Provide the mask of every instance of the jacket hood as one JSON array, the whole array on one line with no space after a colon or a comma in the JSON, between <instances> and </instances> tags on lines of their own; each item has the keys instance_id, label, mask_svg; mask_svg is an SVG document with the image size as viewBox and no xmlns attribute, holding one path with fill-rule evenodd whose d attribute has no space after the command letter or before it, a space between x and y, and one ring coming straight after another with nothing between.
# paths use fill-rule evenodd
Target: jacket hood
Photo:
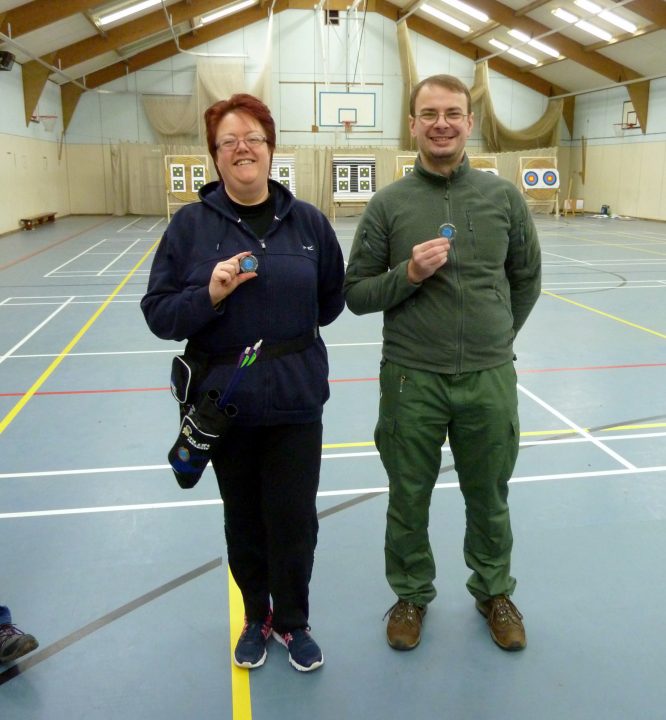
<instances>
[{"instance_id":1,"label":"jacket hood","mask_svg":"<svg viewBox=\"0 0 666 720\"><path fill-rule=\"evenodd\" d=\"M200 189L198 194L202 203L235 222L239 219L237 213L233 207L224 189L224 183L218 180L207 183ZM295 199L291 192L279 183L269 178L268 181L269 190L275 201L275 214L278 219L282 219L290 210L294 203Z\"/></svg>"}]
</instances>

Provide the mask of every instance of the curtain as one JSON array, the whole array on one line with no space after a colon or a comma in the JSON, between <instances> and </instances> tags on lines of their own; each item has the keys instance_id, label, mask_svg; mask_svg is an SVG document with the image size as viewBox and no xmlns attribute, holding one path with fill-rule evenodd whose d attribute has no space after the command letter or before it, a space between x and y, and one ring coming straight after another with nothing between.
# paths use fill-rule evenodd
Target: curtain
<instances>
[{"instance_id":1,"label":"curtain","mask_svg":"<svg viewBox=\"0 0 666 720\"><path fill-rule=\"evenodd\" d=\"M563 110L563 99L551 100L543 116L530 126L519 130L511 130L499 122L495 114L490 91L487 61L476 64L474 85L470 90L475 114L480 120L481 132L489 152L505 152L549 147L558 145L560 136L560 122Z\"/></svg>"}]
</instances>

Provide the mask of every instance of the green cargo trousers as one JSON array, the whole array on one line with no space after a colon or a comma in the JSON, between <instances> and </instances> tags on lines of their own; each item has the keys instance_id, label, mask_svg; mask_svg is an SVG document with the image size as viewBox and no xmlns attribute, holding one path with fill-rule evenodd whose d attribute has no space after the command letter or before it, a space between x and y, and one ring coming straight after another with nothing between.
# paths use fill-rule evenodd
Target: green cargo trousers
<instances>
[{"instance_id":1,"label":"green cargo trousers","mask_svg":"<svg viewBox=\"0 0 666 720\"><path fill-rule=\"evenodd\" d=\"M450 375L417 370L382 360L379 417L375 432L375 442L389 479L389 497L385 543L386 576L391 587L399 598L424 606L435 598L435 563L428 535L431 495L441 467L441 448L448 437L466 509L466 529L464 541L464 559L472 573L467 583L469 592L481 601L498 594L512 595L516 582L510 574L510 558L513 540L508 505L508 484L518 455L519 433L516 373L512 362L488 370Z\"/></svg>"}]
</instances>

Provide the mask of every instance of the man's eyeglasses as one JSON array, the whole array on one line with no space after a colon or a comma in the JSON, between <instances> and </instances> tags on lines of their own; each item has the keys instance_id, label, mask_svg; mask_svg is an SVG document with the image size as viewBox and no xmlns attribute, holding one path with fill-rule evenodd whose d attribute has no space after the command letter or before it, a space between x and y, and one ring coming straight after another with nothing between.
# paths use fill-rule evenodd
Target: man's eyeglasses
<instances>
[{"instance_id":1,"label":"man's eyeglasses","mask_svg":"<svg viewBox=\"0 0 666 720\"><path fill-rule=\"evenodd\" d=\"M259 134L250 134L243 138L239 138L234 136L226 136L217 141L216 145L216 149L230 151L235 150L239 146L240 142L244 142L246 146L252 149L258 148L267 142L267 138Z\"/></svg>"},{"instance_id":2,"label":"man's eyeglasses","mask_svg":"<svg viewBox=\"0 0 666 720\"><path fill-rule=\"evenodd\" d=\"M417 116L423 123L428 124L436 122L440 116L443 116L446 122L452 125L460 124L468 115L459 110L453 109L441 112L438 112L434 110L425 110L417 114Z\"/></svg>"}]
</instances>

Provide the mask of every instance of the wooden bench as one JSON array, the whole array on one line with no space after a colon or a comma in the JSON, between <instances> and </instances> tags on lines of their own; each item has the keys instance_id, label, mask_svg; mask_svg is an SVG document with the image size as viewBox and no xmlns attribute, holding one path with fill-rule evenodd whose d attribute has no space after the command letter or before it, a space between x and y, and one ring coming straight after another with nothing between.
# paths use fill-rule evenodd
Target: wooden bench
<instances>
[{"instance_id":1,"label":"wooden bench","mask_svg":"<svg viewBox=\"0 0 666 720\"><path fill-rule=\"evenodd\" d=\"M40 225L46 222L54 222L55 218L56 212L45 212L43 213L37 214L30 217L20 219L20 223L23 229L30 230L36 225Z\"/></svg>"}]
</instances>

